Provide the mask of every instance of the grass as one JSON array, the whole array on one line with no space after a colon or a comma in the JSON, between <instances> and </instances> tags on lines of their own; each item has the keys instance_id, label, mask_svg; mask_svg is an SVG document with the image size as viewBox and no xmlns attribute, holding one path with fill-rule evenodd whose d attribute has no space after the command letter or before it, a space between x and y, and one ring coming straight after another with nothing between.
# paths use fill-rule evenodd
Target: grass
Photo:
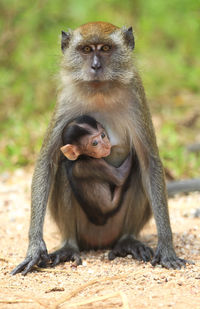
<instances>
[{"instance_id":1,"label":"grass","mask_svg":"<svg viewBox=\"0 0 200 309\"><path fill-rule=\"evenodd\" d=\"M199 19L199 13L200 1L173 0L165 1L124 0L123 2L118 0L88 0L66 1L62 0L32 1L2 0L0 4L0 26L3 30L0 34L0 129L2 137L0 141L0 171L9 170L33 164L41 146L43 136L55 104L57 86L55 77L58 71L61 53L60 48L60 31L75 27L88 21L102 20L111 22L120 26L125 25L133 25L136 39L135 54L143 79L153 115L160 120L160 125L156 129L160 151L165 165L173 171L176 177L195 177L199 171L199 156L186 153L185 146L199 141L199 125L198 121L190 128L178 125L182 119L189 117L192 112L196 112L199 107L200 46L199 33L200 28Z\"/></svg>"}]
</instances>

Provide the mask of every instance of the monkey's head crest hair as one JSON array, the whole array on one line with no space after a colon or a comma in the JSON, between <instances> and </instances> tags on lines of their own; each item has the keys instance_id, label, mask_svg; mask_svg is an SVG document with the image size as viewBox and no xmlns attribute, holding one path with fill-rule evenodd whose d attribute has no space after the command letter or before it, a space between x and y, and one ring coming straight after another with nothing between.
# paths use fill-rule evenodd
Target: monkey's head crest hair
<instances>
[{"instance_id":1,"label":"monkey's head crest hair","mask_svg":"<svg viewBox=\"0 0 200 309\"><path fill-rule=\"evenodd\" d=\"M93 118L87 115L83 115L83 116L78 117L64 128L62 135L62 137L63 145L70 144L79 144L80 138L86 135L91 134L91 131L88 129L79 125L83 124L87 124L90 127L96 130L98 129L97 125L97 121Z\"/></svg>"}]
</instances>

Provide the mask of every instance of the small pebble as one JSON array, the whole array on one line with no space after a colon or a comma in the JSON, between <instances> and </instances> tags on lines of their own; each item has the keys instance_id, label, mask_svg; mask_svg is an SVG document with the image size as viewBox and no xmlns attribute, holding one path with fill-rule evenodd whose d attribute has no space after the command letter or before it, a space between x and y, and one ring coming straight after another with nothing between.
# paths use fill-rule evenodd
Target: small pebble
<instances>
[{"instance_id":1,"label":"small pebble","mask_svg":"<svg viewBox=\"0 0 200 309\"><path fill-rule=\"evenodd\" d=\"M88 273L91 274L95 273L94 272L94 270L92 269L88 269Z\"/></svg>"},{"instance_id":2,"label":"small pebble","mask_svg":"<svg viewBox=\"0 0 200 309\"><path fill-rule=\"evenodd\" d=\"M192 213L193 218L200 218L200 208L197 208L193 214Z\"/></svg>"}]
</instances>

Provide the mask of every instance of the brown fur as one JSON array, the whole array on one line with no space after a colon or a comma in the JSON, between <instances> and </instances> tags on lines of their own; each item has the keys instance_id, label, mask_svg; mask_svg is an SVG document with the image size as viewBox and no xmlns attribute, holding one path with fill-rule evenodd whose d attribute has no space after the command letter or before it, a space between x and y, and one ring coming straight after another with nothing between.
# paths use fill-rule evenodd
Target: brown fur
<instances>
[{"instance_id":1,"label":"brown fur","mask_svg":"<svg viewBox=\"0 0 200 309\"><path fill-rule=\"evenodd\" d=\"M158 244L152 264L159 263L168 268L179 268L186 262L177 258L173 248L171 231L168 212L165 183L162 164L160 160L150 113L148 108L142 83L132 58L133 39L129 42L128 38L132 36L131 29L120 29L110 24L98 22L83 25L74 31L70 31L69 35L65 34L63 49L64 54L61 66L60 85L60 91L57 104L37 162L33 178L32 189L32 207L31 222L29 234L29 246L26 259L13 272L14 274L25 269L23 273L27 273L40 259L46 258L46 249L43 239L43 224L46 207L48 200L51 212L60 230L63 241L63 246L60 251L53 253L51 257L55 263L71 259L77 259L78 249L113 247L110 258L130 253L136 258L148 261L152 251L135 238L148 220L153 210L158 232ZM135 155L134 163L131 174L130 184L125 194L122 207L119 212L109 219L105 226L96 226L89 222L74 198L70 188L60 159L61 133L66 124L82 114L90 115L100 122L108 133L112 147L112 151L106 161L116 167L120 166L132 149ZM89 58L83 57L77 50L77 45L100 44L112 44L113 51L101 61L103 70L100 76L100 82L93 82Z\"/></svg>"},{"instance_id":2,"label":"brown fur","mask_svg":"<svg viewBox=\"0 0 200 309\"><path fill-rule=\"evenodd\" d=\"M103 22L92 22L84 24L77 29L81 34L84 38L85 39L89 38L88 37L88 36L92 36L101 33L105 38L105 35L108 35L115 31L116 29L120 29L119 28L109 23Z\"/></svg>"}]
</instances>

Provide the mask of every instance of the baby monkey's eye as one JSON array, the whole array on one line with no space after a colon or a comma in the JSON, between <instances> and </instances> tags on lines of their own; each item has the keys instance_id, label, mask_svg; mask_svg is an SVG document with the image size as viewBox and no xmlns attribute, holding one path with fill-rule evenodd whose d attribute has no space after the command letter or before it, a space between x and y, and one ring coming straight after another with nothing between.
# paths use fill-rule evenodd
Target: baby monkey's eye
<instances>
[{"instance_id":1,"label":"baby monkey's eye","mask_svg":"<svg viewBox=\"0 0 200 309\"><path fill-rule=\"evenodd\" d=\"M103 45L101 48L102 51L107 52L111 50L111 46L109 45Z\"/></svg>"},{"instance_id":2,"label":"baby monkey's eye","mask_svg":"<svg viewBox=\"0 0 200 309\"><path fill-rule=\"evenodd\" d=\"M96 140L92 142L92 146L97 146L98 145L98 141Z\"/></svg>"},{"instance_id":3,"label":"baby monkey's eye","mask_svg":"<svg viewBox=\"0 0 200 309\"><path fill-rule=\"evenodd\" d=\"M106 137L104 136L106 136L104 132L102 134L101 132L101 137L102 139Z\"/></svg>"},{"instance_id":4,"label":"baby monkey's eye","mask_svg":"<svg viewBox=\"0 0 200 309\"><path fill-rule=\"evenodd\" d=\"M88 53L92 52L92 48L89 46L84 46L82 49L82 50L84 53Z\"/></svg>"}]
</instances>

